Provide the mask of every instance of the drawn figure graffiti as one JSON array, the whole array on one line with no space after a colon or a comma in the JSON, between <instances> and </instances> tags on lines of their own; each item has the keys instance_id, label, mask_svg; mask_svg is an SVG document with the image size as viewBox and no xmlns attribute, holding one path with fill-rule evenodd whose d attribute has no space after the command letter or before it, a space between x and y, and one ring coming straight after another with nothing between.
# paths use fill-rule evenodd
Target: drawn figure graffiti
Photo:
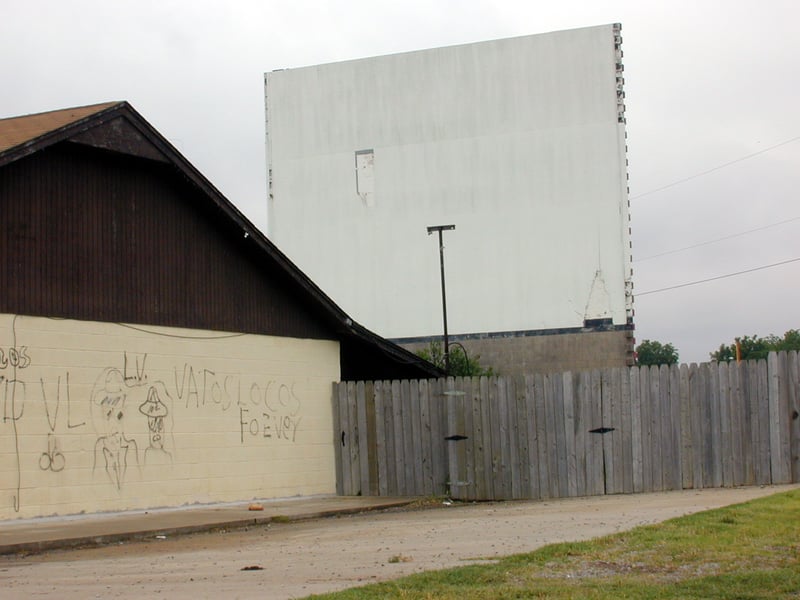
<instances>
[{"instance_id":1,"label":"drawn figure graffiti","mask_svg":"<svg viewBox=\"0 0 800 600\"><path fill-rule=\"evenodd\" d=\"M100 413L95 420L99 425L101 434L95 445L95 469L97 465L99 456L103 459L106 473L113 484L120 490L125 479L129 459L138 464L138 450L135 440L127 438L124 431L127 391L123 375L117 368L108 368L102 372L95 385L92 395L92 408Z\"/></svg>"},{"instance_id":2,"label":"drawn figure graffiti","mask_svg":"<svg viewBox=\"0 0 800 600\"><path fill-rule=\"evenodd\" d=\"M165 425L165 418L169 412L167 405L162 400L156 386L151 386L148 391L146 400L139 405L139 412L148 417L149 447L145 449L145 462L153 462L153 459L159 457L168 459L172 456L164 449ZM165 395L165 390L161 392Z\"/></svg>"},{"instance_id":3,"label":"drawn figure graffiti","mask_svg":"<svg viewBox=\"0 0 800 600\"><path fill-rule=\"evenodd\" d=\"M63 470L65 466L65 459L64 455L59 449L57 439L52 433L48 433L48 449L40 455L39 464L40 469L46 471L59 472Z\"/></svg>"}]
</instances>

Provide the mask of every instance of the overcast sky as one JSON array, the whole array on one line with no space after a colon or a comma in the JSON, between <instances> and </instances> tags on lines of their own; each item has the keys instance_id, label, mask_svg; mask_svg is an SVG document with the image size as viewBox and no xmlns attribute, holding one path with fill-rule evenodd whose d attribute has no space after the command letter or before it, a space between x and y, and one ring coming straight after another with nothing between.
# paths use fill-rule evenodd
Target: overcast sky
<instances>
[{"instance_id":1,"label":"overcast sky","mask_svg":"<svg viewBox=\"0 0 800 600\"><path fill-rule=\"evenodd\" d=\"M0 0L0 118L114 100L127 100L260 228L266 231L263 72L399 52L617 22L622 22L627 108L637 341L652 339L675 344L683 362L708 360L708 353L739 335L766 335L800 327L800 261L672 290L657 290L800 258L800 34L800 3L790 0L627 2L583 1L354 1L334 2L258 0L218 2L190 1Z\"/></svg>"}]
</instances>

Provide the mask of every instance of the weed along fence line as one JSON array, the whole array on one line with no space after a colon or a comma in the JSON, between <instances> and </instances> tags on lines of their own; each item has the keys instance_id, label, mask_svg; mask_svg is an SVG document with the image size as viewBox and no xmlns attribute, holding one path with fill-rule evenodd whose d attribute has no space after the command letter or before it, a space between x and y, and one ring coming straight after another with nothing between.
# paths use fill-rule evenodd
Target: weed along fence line
<instances>
[{"instance_id":1,"label":"weed along fence line","mask_svg":"<svg viewBox=\"0 0 800 600\"><path fill-rule=\"evenodd\" d=\"M515 377L450 378L434 380L355 382L334 384L333 397L336 444L337 492L342 495L448 495L461 500L531 499L800 482L800 369L797 352L782 352L759 361L626 368Z\"/></svg>"}]
</instances>

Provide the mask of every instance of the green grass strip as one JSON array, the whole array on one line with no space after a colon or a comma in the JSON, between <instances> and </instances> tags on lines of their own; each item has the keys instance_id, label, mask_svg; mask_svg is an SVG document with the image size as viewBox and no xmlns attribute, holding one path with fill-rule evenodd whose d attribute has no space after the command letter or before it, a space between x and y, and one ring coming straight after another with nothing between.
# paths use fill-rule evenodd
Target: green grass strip
<instances>
[{"instance_id":1,"label":"green grass strip","mask_svg":"<svg viewBox=\"0 0 800 600\"><path fill-rule=\"evenodd\" d=\"M340 600L353 600L381 598L465 600L546 598L625 599L771 599L800 598L800 490L793 490L740 504L690 515L585 542L554 544L529 553L510 556L493 563L420 573L391 581L313 597Z\"/></svg>"}]
</instances>

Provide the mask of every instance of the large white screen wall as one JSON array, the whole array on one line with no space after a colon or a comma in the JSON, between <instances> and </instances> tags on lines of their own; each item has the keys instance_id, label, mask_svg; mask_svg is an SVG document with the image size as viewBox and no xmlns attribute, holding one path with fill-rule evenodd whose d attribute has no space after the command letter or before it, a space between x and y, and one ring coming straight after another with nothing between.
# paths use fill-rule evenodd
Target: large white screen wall
<instances>
[{"instance_id":1,"label":"large white screen wall","mask_svg":"<svg viewBox=\"0 0 800 600\"><path fill-rule=\"evenodd\" d=\"M631 303L626 157L619 26L594 27L266 73L267 154L270 173L268 228L273 241L355 319L387 338L409 338L439 335L443 327L437 237L427 235L426 226L455 224L456 230L444 232L449 328L452 334L572 329L598 319L621 326L629 322Z\"/></svg>"}]
</instances>

